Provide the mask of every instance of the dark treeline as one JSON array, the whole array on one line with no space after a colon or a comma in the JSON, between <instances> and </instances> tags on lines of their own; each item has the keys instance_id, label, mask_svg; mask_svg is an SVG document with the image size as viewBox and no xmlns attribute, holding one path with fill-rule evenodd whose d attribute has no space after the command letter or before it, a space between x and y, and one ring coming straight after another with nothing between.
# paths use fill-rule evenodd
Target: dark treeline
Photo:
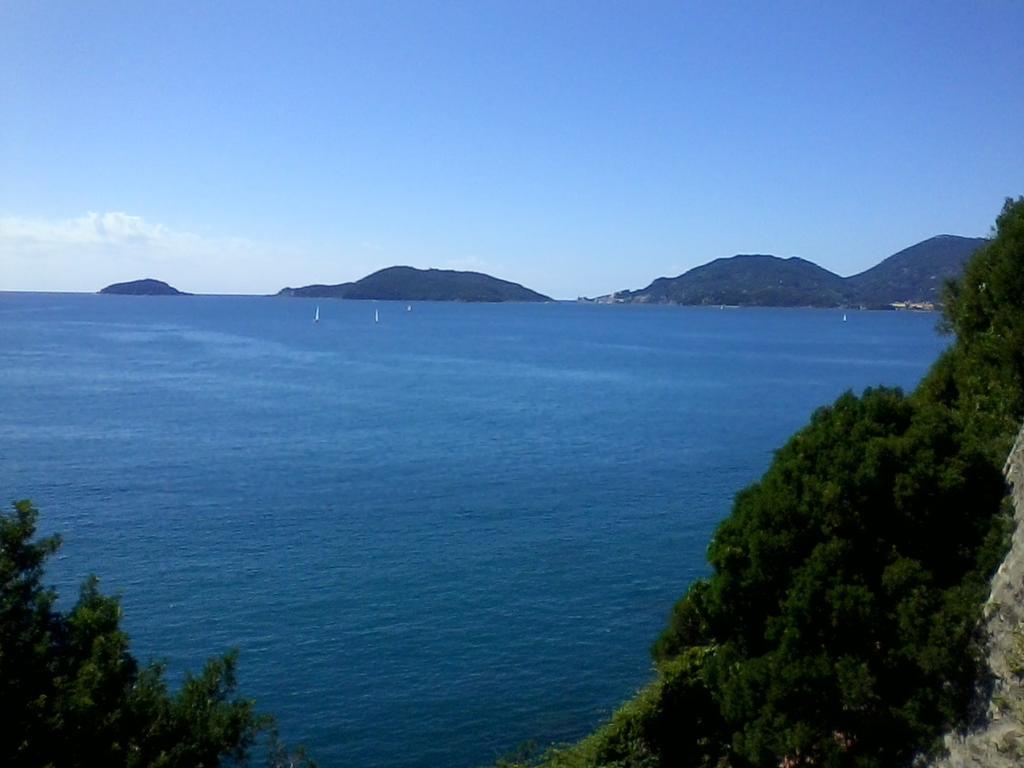
<instances>
[{"instance_id":1,"label":"dark treeline","mask_svg":"<svg viewBox=\"0 0 1024 768\"><path fill-rule=\"evenodd\" d=\"M1005 202L993 240L972 257L961 280L945 288L944 326L956 339L911 395L886 387L845 395L822 409L778 453L763 478L737 496L732 513L718 528L708 549L711 575L690 585L653 648L658 678L617 712L609 723L575 746L550 750L533 762L551 766L794 768L801 766L876 768L904 766L939 749L942 732L963 722L977 681L985 672L977 628L992 573L1005 555L1012 524L1001 468L1024 415L1024 198Z\"/></svg>"}]
</instances>

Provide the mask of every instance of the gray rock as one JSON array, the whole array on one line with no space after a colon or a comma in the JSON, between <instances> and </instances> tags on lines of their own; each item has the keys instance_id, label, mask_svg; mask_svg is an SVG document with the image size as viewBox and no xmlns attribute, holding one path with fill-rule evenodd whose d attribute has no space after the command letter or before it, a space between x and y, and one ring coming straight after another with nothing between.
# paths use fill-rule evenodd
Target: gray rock
<instances>
[{"instance_id":1,"label":"gray rock","mask_svg":"<svg viewBox=\"0 0 1024 768\"><path fill-rule=\"evenodd\" d=\"M988 666L992 677L991 682L978 704L976 722L964 731L947 734L944 739L947 755L928 764L928 768L1019 768L1024 765L1024 723L1021 719L1024 708L1024 682L1016 669L1020 663L1020 644L1024 631L1024 502L1024 428L1021 429L1004 468L1004 473L1011 487L1016 527L1009 552L993 578L991 592L983 613L983 629L988 642Z\"/></svg>"}]
</instances>

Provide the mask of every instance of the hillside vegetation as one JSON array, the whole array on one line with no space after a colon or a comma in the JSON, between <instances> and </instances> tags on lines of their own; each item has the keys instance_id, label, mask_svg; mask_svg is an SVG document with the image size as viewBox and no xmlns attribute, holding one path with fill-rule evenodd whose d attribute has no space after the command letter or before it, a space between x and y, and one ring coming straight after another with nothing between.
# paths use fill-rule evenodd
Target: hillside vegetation
<instances>
[{"instance_id":1,"label":"hillside vegetation","mask_svg":"<svg viewBox=\"0 0 1024 768\"><path fill-rule=\"evenodd\" d=\"M105 287L98 292L102 294L131 295L157 295L174 296L189 295L162 281L150 278L112 284Z\"/></svg>"},{"instance_id":2,"label":"hillside vegetation","mask_svg":"<svg viewBox=\"0 0 1024 768\"><path fill-rule=\"evenodd\" d=\"M847 395L824 407L778 453L764 477L737 496L731 516L721 523L708 549L711 575L690 585L653 648L658 677L601 727L577 745L550 750L534 762L555 768L600 766L686 768L796 768L800 766L875 768L906 766L938 749L940 733L963 719L984 663L976 631L990 577L1006 551L1010 525L1000 469L1024 413L1024 198L1007 202L997 221L995 238L972 257L961 280L946 289L945 323L957 339L911 395L885 387Z\"/></svg>"},{"instance_id":3,"label":"hillside vegetation","mask_svg":"<svg viewBox=\"0 0 1024 768\"><path fill-rule=\"evenodd\" d=\"M714 260L676 277L659 277L647 287L636 291L625 291L598 300L622 303L668 303L690 305L791 306L833 307L840 306L865 306L871 308L887 308L895 302L939 303L946 279L959 278L969 257L986 243L986 239L941 235L924 241L890 256L866 271L844 278L802 258L781 258L769 255L742 255Z\"/></svg>"},{"instance_id":4,"label":"hillside vegetation","mask_svg":"<svg viewBox=\"0 0 1024 768\"><path fill-rule=\"evenodd\" d=\"M312 285L299 288L283 288L278 295L284 296L328 298L417 301L512 302L550 302L550 298L517 284L477 272L433 269L423 270L405 266L397 266L380 270L355 282L332 285Z\"/></svg>"},{"instance_id":5,"label":"hillside vegetation","mask_svg":"<svg viewBox=\"0 0 1024 768\"><path fill-rule=\"evenodd\" d=\"M851 299L870 305L878 305L901 301L941 301L946 280L959 278L962 274L965 264L974 252L987 243L982 238L968 238L950 235L940 235L904 249L890 256L870 269L845 279Z\"/></svg>"},{"instance_id":6,"label":"hillside vegetation","mask_svg":"<svg viewBox=\"0 0 1024 768\"><path fill-rule=\"evenodd\" d=\"M848 303L843 287L843 279L811 262L800 258L781 259L771 255L740 255L730 258L716 260L692 270L677 278L658 278L647 288L630 295L633 301L644 303L711 304L761 306L836 306Z\"/></svg>"}]
</instances>

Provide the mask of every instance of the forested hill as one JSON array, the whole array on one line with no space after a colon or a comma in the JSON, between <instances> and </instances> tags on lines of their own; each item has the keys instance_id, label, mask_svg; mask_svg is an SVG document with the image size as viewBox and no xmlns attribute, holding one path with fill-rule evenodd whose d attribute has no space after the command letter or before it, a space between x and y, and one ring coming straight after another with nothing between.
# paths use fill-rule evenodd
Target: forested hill
<instances>
[{"instance_id":1,"label":"forested hill","mask_svg":"<svg viewBox=\"0 0 1024 768\"><path fill-rule=\"evenodd\" d=\"M718 259L673 278L659 278L642 290L619 292L597 300L612 303L668 303L692 305L789 306L833 307L838 306L887 307L896 302L937 303L946 280L959 277L967 259L988 240L941 234L896 253L864 272L845 278L802 258L783 258L767 255L742 255Z\"/></svg>"},{"instance_id":2,"label":"forested hill","mask_svg":"<svg viewBox=\"0 0 1024 768\"><path fill-rule=\"evenodd\" d=\"M513 302L538 302L551 301L548 297L517 284L477 272L431 269L423 270L405 266L397 266L381 270L354 282L331 285L313 285L297 288L283 288L278 296L416 301Z\"/></svg>"},{"instance_id":3,"label":"forested hill","mask_svg":"<svg viewBox=\"0 0 1024 768\"><path fill-rule=\"evenodd\" d=\"M163 281L148 278L132 281L112 284L105 287L98 292L102 294L135 295L190 295L176 289Z\"/></svg>"},{"instance_id":4,"label":"forested hill","mask_svg":"<svg viewBox=\"0 0 1024 768\"><path fill-rule=\"evenodd\" d=\"M965 264L973 253L989 241L983 238L968 238L950 235L941 235L929 239L893 254L874 267L844 280L853 299L869 305L878 305L901 301L921 301L936 302L941 300L941 293L946 279L960 277Z\"/></svg>"},{"instance_id":5,"label":"forested hill","mask_svg":"<svg viewBox=\"0 0 1024 768\"><path fill-rule=\"evenodd\" d=\"M692 270L677 278L660 278L641 291L628 294L618 294L618 298L644 303L664 303L765 306L837 306L846 302L842 277L801 258L784 259L769 255L739 255L734 257L718 259Z\"/></svg>"}]
</instances>

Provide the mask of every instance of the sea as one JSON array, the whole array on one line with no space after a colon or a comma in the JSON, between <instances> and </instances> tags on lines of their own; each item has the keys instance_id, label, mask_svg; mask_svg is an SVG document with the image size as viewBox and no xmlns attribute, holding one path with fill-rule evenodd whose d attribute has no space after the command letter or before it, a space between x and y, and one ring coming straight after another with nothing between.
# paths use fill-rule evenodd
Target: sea
<instances>
[{"instance_id":1,"label":"sea","mask_svg":"<svg viewBox=\"0 0 1024 768\"><path fill-rule=\"evenodd\" d=\"M490 764L528 741L542 747L582 737L654 676L649 649L689 582L707 574L706 545L738 492L766 471L775 450L819 408L844 392L882 384L912 389L947 344L930 313L833 310L695 308L623 305L406 303L218 296L172 297L0 293L0 498L31 498L40 511L40 533L60 532L64 544L46 572L68 608L87 574L97 574L103 591L120 595L135 656L165 662L172 686L214 654L239 649L239 692L278 717L283 740L304 745L322 767L468 768Z\"/></svg>"}]
</instances>

